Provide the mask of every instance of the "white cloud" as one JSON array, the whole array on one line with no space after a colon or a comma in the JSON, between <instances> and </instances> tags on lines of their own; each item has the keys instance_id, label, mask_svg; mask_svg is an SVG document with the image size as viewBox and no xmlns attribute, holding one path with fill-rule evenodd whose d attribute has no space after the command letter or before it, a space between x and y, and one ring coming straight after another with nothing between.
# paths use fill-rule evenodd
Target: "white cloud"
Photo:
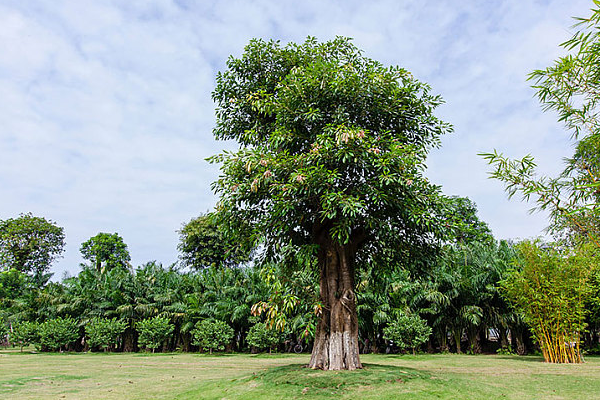
<instances>
[{"instance_id":1,"label":"white cloud","mask_svg":"<svg viewBox=\"0 0 600 400\"><path fill-rule=\"evenodd\" d=\"M350 36L367 55L386 64L401 65L429 84L448 101L439 111L440 116L455 125L456 133L444 139L444 146L432 153L428 175L449 193L469 196L478 202L481 213L499 237L536 236L546 224L543 215L527 216L528 205L506 200L500 184L486 179L487 166L476 154L496 148L516 157L530 152L538 157L542 171L553 173L561 167L557 161L569 152L567 137L552 115L542 113L525 78L532 69L548 66L561 52L557 44L566 39L572 15L588 15L589 1L469 1L305 1L123 1L105 2L83 1L25 2L10 0L0 5L0 131L0 218L9 218L28 211L50 218L66 228L68 246L65 259L57 264L54 271L77 271L79 244L100 231L121 233L130 247L134 264L156 259L167 264L176 260L177 229L189 219L213 207L215 200L209 185L218 176L218 168L202 160L233 144L213 141L214 106L210 98L217 70L223 69L228 55L238 56L251 38L258 37L300 42L310 35L325 41L337 35Z\"/></svg>"}]
</instances>

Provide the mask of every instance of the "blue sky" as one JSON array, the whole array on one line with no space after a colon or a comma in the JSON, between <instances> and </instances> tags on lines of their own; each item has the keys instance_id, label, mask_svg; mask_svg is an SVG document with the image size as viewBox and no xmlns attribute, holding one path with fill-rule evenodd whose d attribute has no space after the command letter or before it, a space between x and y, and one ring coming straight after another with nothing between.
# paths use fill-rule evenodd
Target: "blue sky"
<instances>
[{"instance_id":1,"label":"blue sky","mask_svg":"<svg viewBox=\"0 0 600 400\"><path fill-rule=\"evenodd\" d=\"M214 105L210 98L217 72L224 69L228 55L238 56L252 37L302 42L309 35L325 41L339 35L352 37L366 55L388 65L400 65L428 84L447 101L438 111L439 117L453 124L456 132L444 138L442 147L431 153L427 175L448 194L466 196L477 202L481 218L489 223L497 238L522 238L539 236L547 223L544 214L529 215L530 205L507 199L500 183L487 179L488 166L476 153L498 149L511 156L535 155L542 173L553 174L561 169L561 159L572 152L568 134L550 113L543 113L525 78L534 69L546 67L563 52L557 45L570 36L571 16L588 16L592 1L379 1L82 1L40 1L4 0L0 5L0 214L2 220L27 211L53 220L66 230L67 246L64 257L52 266L58 278L66 271L76 274L80 266L79 244L99 232L118 232L129 246L134 266L153 259L167 265L177 260L178 228L189 219L213 208L216 200L209 187L218 175L218 168L203 159L235 144L214 141L211 131L214 121Z\"/></svg>"}]
</instances>

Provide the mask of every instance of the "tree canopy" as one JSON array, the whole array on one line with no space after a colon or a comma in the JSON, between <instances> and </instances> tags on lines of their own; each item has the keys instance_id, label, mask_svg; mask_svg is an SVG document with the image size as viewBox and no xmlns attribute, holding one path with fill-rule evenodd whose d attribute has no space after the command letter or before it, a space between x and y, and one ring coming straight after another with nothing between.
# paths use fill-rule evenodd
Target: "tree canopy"
<instances>
[{"instance_id":1,"label":"tree canopy","mask_svg":"<svg viewBox=\"0 0 600 400\"><path fill-rule=\"evenodd\" d=\"M492 244L494 240L491 230L485 222L481 221L477 215L477 207L475 203L467 197L452 196L445 199L447 209L445 213L447 217L446 222L452 241L462 244L467 244L473 242L478 242Z\"/></svg>"},{"instance_id":2,"label":"tree canopy","mask_svg":"<svg viewBox=\"0 0 600 400\"><path fill-rule=\"evenodd\" d=\"M126 267L131 258L126 244L124 243L123 238L116 233L111 234L107 233L99 233L81 244L80 251L84 259L90 262L97 271L102 272L117 267Z\"/></svg>"},{"instance_id":3,"label":"tree canopy","mask_svg":"<svg viewBox=\"0 0 600 400\"><path fill-rule=\"evenodd\" d=\"M396 67L387 68L365 57L348 39L340 38L322 44L310 37L305 43L282 46L275 41L252 40L241 59L229 58L227 72L219 73L213 97L217 103L217 124L213 132L218 139L235 139L243 146L239 151L215 156L211 161L223 163L221 177L213 186L221 196L218 209L228 222L250 221L254 238L269 249L281 247L291 240L302 244L314 242L315 231L324 230L339 243L348 243L359 234L372 237L385 230L394 231L400 239L421 241L430 212L431 197L437 189L421 176L427 151L450 127L433 116L432 110L442 102L439 96L430 95L428 86L418 81L406 70Z\"/></svg>"},{"instance_id":4,"label":"tree canopy","mask_svg":"<svg viewBox=\"0 0 600 400\"><path fill-rule=\"evenodd\" d=\"M180 257L182 265L196 269L206 268L212 266L218 266L231 267L239 264L248 259L249 251L239 243L235 243L228 239L224 234L210 214L206 214L190 220L189 222L185 223L179 232L180 238L178 249L182 255Z\"/></svg>"}]
</instances>

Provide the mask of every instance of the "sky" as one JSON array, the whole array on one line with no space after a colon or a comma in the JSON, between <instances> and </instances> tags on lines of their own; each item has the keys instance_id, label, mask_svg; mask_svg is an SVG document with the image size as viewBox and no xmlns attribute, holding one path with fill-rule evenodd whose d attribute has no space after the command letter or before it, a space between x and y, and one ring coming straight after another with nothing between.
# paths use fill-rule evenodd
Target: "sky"
<instances>
[{"instance_id":1,"label":"sky","mask_svg":"<svg viewBox=\"0 0 600 400\"><path fill-rule=\"evenodd\" d=\"M543 112L527 79L529 72L549 66L565 52L557 45L571 37L574 16L589 16L593 3L589 0L509 0L331 1L317 0L299 1L77 0L3 0L0 4L0 220L29 212L49 219L65 229L67 246L63 257L51 266L56 278L79 272L82 260L79 250L81 243L100 232L119 233L128 245L134 266L155 260L166 266L177 261L178 230L183 223L213 208L217 200L210 187L219 175L218 166L209 164L204 159L225 149L236 149L235 143L215 141L212 135L215 106L211 99L217 72L225 70L228 56L238 57L251 38L275 39L285 42L303 42L308 35L324 42L338 36L350 36L367 57L407 69L446 100L435 115L454 126L454 133L443 138L441 148L431 151L426 175L448 195L467 196L477 203L480 218L488 223L497 239L531 238L541 235L548 222L545 214L529 214L532 204L507 199L501 183L487 178L490 169L478 153L496 149L512 157L535 155L540 173L553 175L562 169L562 158L572 154L572 142L554 114Z\"/></svg>"}]
</instances>

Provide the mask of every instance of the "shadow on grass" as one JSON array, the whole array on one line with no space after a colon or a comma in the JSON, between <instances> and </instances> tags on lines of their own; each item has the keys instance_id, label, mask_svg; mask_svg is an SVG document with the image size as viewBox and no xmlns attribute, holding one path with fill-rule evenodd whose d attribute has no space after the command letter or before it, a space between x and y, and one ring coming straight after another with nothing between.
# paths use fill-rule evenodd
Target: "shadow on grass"
<instances>
[{"instance_id":1,"label":"shadow on grass","mask_svg":"<svg viewBox=\"0 0 600 400\"><path fill-rule=\"evenodd\" d=\"M298 354L294 353L276 353L274 352L270 354L267 352L263 352L265 353L261 353L249 354L249 356L253 358L264 359L284 359L296 356L302 357L303 356L309 357L311 355L307 353L302 353Z\"/></svg>"},{"instance_id":2,"label":"shadow on grass","mask_svg":"<svg viewBox=\"0 0 600 400\"><path fill-rule=\"evenodd\" d=\"M37 386L50 385L61 382L74 380L77 381L89 378L89 376L77 375L70 375L61 374L57 375L52 375L41 377L27 377L5 380L0 380L0 394L5 394L17 392L27 386L35 385ZM10 397L14 399L19 397Z\"/></svg>"},{"instance_id":3,"label":"shadow on grass","mask_svg":"<svg viewBox=\"0 0 600 400\"><path fill-rule=\"evenodd\" d=\"M545 361L543 357L542 356L530 355L523 356L515 355L496 355L495 358L503 360L508 360L520 362L527 362L544 363Z\"/></svg>"},{"instance_id":4,"label":"shadow on grass","mask_svg":"<svg viewBox=\"0 0 600 400\"><path fill-rule=\"evenodd\" d=\"M205 357L209 358L218 357L216 358L223 357L223 358L230 357L234 357L244 353L227 353L215 352L211 354L209 353L190 353L192 354L196 357Z\"/></svg>"},{"instance_id":5,"label":"shadow on grass","mask_svg":"<svg viewBox=\"0 0 600 400\"><path fill-rule=\"evenodd\" d=\"M389 360L420 361L438 359L445 356L449 356L455 359L462 357L466 359L467 358L492 357L499 360L508 360L520 362L527 362L544 363L545 361L541 355L526 355L522 356L514 354L472 354L462 353L464 354L446 353L442 354L438 353L432 354L419 354L415 355L403 354L381 354L380 357Z\"/></svg>"},{"instance_id":6,"label":"shadow on grass","mask_svg":"<svg viewBox=\"0 0 600 400\"><path fill-rule=\"evenodd\" d=\"M187 352L170 352L162 353L156 352L158 353L146 352L140 352L138 353L128 353L135 357L171 357L178 356L183 354L190 355L194 357L232 357L236 355L236 353L221 353L215 352L211 354L207 353ZM124 354L123 352L119 354Z\"/></svg>"}]
</instances>

